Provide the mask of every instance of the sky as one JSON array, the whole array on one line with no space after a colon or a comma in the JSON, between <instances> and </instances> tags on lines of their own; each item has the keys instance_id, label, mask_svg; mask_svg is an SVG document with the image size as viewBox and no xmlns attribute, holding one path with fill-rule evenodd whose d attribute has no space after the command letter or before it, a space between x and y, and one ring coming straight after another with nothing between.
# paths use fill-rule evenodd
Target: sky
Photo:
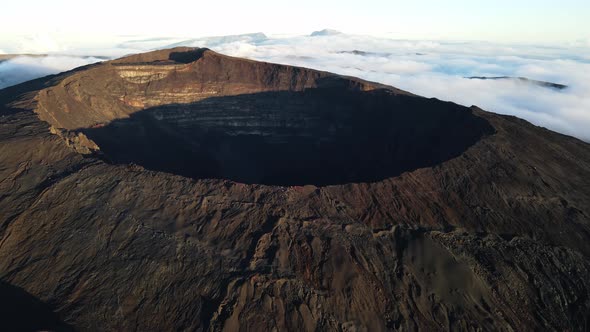
<instances>
[{"instance_id":1,"label":"sky","mask_svg":"<svg viewBox=\"0 0 590 332\"><path fill-rule=\"evenodd\" d=\"M70 40L82 41L89 38L99 40L116 36L169 36L188 37L236 34L261 31L270 34L298 34L327 27L353 34L386 35L393 38L408 39L426 39L481 40L498 42L541 43L573 42L590 39L590 0L505 0L485 1L463 0L423 0L419 1L377 0L350 1L346 0L309 0L287 1L282 0L212 1L179 0L167 2L163 1L109 0L96 1L40 0L20 0L16 1L5 1L0 12L0 40L17 39L21 36L33 35L42 33L60 37L64 41Z\"/></svg>"},{"instance_id":2,"label":"sky","mask_svg":"<svg viewBox=\"0 0 590 332\"><path fill-rule=\"evenodd\" d=\"M20 56L0 63L0 88L98 61L151 50L176 46L208 47L220 53L258 60L301 66L353 76L391 85L427 97L433 97L469 106L476 105L488 111L517 116L540 126L590 142L590 5L590 1L498 0L493 2L448 0L404 1L251 1L177 1L169 3L142 1L23 1L4 3L0 12L0 54L31 53L50 55L45 57ZM472 80L470 76L512 76L568 85L563 91L516 80ZM326 28L343 32L311 38L311 32Z\"/></svg>"}]
</instances>

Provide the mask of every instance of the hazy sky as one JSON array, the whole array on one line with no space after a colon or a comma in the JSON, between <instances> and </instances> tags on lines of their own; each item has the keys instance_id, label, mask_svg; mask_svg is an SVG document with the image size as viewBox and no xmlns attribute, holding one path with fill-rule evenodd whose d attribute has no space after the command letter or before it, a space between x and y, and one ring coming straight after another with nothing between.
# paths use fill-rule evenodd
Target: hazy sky
<instances>
[{"instance_id":1,"label":"hazy sky","mask_svg":"<svg viewBox=\"0 0 590 332\"><path fill-rule=\"evenodd\" d=\"M77 40L92 38L101 39L116 35L165 36L197 36L235 34L250 32L264 32L268 34L289 33L305 33L324 28L332 28L349 33L379 35L405 39L441 39L544 43L590 41L590 0L502 0L488 1L466 0L423 0L419 1L375 0L334 1L308 0L289 1L273 0L225 1L183 1L148 1L104 0L100 1L34 0L4 1L0 13L0 40L5 42L29 35L49 35L55 38Z\"/></svg>"}]
</instances>

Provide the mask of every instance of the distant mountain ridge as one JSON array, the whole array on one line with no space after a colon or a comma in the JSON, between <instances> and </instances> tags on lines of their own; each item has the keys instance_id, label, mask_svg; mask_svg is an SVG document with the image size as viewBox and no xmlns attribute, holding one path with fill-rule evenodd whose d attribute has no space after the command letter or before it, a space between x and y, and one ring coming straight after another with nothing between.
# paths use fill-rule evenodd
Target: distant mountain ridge
<instances>
[{"instance_id":1,"label":"distant mountain ridge","mask_svg":"<svg viewBox=\"0 0 590 332\"><path fill-rule=\"evenodd\" d=\"M561 90L568 88L567 85L549 82L529 79L524 77L500 76L470 76L472 77L465 77L469 79L486 80L508 80L520 82L527 83L543 87L551 88Z\"/></svg>"},{"instance_id":2,"label":"distant mountain ridge","mask_svg":"<svg viewBox=\"0 0 590 332\"><path fill-rule=\"evenodd\" d=\"M322 29L324 30L315 31L310 34L311 37L326 36L342 35L343 33L337 30L331 29Z\"/></svg>"},{"instance_id":3,"label":"distant mountain ridge","mask_svg":"<svg viewBox=\"0 0 590 332\"><path fill-rule=\"evenodd\" d=\"M253 33L235 35L219 36L214 36L198 38L190 39L168 45L163 48L169 48L180 47L188 45L204 44L210 47L231 43L237 42L260 43L268 39L268 38L265 34L261 32Z\"/></svg>"}]
</instances>

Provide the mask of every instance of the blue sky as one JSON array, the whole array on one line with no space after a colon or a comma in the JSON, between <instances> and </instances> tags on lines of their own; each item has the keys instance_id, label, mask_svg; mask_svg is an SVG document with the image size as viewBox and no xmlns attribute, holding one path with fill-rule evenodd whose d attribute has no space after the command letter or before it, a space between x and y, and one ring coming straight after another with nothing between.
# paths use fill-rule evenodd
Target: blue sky
<instances>
[{"instance_id":1,"label":"blue sky","mask_svg":"<svg viewBox=\"0 0 590 332\"><path fill-rule=\"evenodd\" d=\"M220 35L262 31L268 34L291 33L303 33L328 27L350 33L376 35L404 39L425 39L482 40L500 42L519 42L542 43L571 42L590 39L590 1L585 0L511 0L480 1L446 0L399 1L395 0L333 1L307 0L291 1L271 0L237 1L125 1L119 0L79 1L56 0L52 1L22 0L4 2L0 14L0 40L6 41L21 36L40 34L57 35L62 39L109 38L114 35L169 36L195 36Z\"/></svg>"}]
</instances>

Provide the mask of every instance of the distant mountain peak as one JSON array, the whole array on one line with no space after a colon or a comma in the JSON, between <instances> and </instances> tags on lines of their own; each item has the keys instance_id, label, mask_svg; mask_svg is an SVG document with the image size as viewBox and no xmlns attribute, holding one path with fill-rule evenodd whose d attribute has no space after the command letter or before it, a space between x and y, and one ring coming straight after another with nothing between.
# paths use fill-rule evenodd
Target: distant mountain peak
<instances>
[{"instance_id":1,"label":"distant mountain peak","mask_svg":"<svg viewBox=\"0 0 590 332\"><path fill-rule=\"evenodd\" d=\"M325 36L342 35L343 33L337 30L331 29L322 29L324 30L315 31L310 34L310 36L314 37L319 36Z\"/></svg>"}]
</instances>

